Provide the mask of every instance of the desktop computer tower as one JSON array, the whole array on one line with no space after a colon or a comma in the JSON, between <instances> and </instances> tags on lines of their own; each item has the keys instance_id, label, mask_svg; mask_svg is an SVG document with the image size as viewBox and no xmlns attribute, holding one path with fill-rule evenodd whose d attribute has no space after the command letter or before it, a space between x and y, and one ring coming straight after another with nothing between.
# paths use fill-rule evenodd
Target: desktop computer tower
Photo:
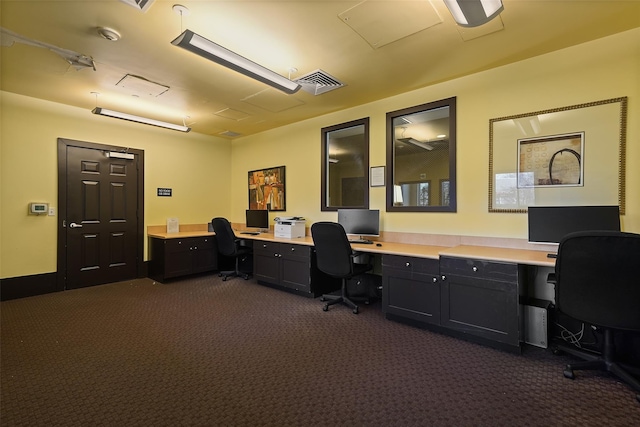
<instances>
[{"instance_id":1,"label":"desktop computer tower","mask_svg":"<svg viewBox=\"0 0 640 427\"><path fill-rule=\"evenodd\" d=\"M549 308L551 303L548 301L536 299L530 299L527 305L524 305L524 342L528 344L543 348L547 348L549 344Z\"/></svg>"}]
</instances>

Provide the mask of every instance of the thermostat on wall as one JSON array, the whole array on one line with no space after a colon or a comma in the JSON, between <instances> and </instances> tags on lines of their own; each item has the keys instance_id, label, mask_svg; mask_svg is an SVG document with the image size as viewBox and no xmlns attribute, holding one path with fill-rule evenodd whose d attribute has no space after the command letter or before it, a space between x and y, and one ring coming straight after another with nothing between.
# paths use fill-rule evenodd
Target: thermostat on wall
<instances>
[{"instance_id":1,"label":"thermostat on wall","mask_svg":"<svg viewBox=\"0 0 640 427\"><path fill-rule=\"evenodd\" d=\"M29 206L29 214L38 215L43 214L47 214L48 212L48 203L30 203Z\"/></svg>"}]
</instances>

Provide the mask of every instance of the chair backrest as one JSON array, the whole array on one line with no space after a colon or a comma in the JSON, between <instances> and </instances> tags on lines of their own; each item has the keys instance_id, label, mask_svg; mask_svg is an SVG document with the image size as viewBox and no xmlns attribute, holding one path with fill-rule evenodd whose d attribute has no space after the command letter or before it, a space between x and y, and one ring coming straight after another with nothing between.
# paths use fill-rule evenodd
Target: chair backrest
<instances>
[{"instance_id":1,"label":"chair backrest","mask_svg":"<svg viewBox=\"0 0 640 427\"><path fill-rule=\"evenodd\" d=\"M333 222L317 222L311 225L311 232L316 254L316 260L318 269L326 274L334 277L347 278L353 274L353 260L351 256L352 250L345 231L341 224Z\"/></svg>"},{"instance_id":2,"label":"chair backrest","mask_svg":"<svg viewBox=\"0 0 640 427\"><path fill-rule=\"evenodd\" d=\"M589 231L568 234L560 242L555 270L556 276L556 303L560 311L579 320L599 326L627 330L640 330L640 234L605 231Z\"/></svg>"},{"instance_id":3,"label":"chair backrest","mask_svg":"<svg viewBox=\"0 0 640 427\"><path fill-rule=\"evenodd\" d=\"M213 229L216 235L217 244L219 253L226 256L235 256L237 252L236 237L229 221L226 218L218 217L212 219L212 223Z\"/></svg>"}]
</instances>

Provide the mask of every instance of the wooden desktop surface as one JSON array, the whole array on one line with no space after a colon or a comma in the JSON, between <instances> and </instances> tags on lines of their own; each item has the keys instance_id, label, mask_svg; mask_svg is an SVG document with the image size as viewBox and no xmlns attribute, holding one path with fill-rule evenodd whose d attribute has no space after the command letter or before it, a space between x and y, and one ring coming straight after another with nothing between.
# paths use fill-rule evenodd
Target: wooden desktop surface
<instances>
[{"instance_id":1,"label":"wooden desktop surface","mask_svg":"<svg viewBox=\"0 0 640 427\"><path fill-rule=\"evenodd\" d=\"M375 242L371 244L352 244L353 249L360 252L386 254L436 259L443 256L466 258L549 267L554 268L556 259L547 257L547 251L468 245L457 245L452 247L442 246L388 242ZM277 237L272 233L261 233L257 235L245 234L237 232L235 236L245 240L279 242L313 246L313 240L311 236L296 238L283 238ZM215 235L215 233L204 231L181 231L177 233L169 233L149 230L148 237L164 239L182 238Z\"/></svg>"}]
</instances>

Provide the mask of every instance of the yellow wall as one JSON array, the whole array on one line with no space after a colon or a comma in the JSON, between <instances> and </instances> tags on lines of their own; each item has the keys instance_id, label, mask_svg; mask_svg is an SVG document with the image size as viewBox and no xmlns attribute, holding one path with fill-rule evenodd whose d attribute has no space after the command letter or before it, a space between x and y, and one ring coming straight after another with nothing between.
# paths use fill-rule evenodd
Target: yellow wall
<instances>
[{"instance_id":1,"label":"yellow wall","mask_svg":"<svg viewBox=\"0 0 640 427\"><path fill-rule=\"evenodd\" d=\"M46 202L57 209L57 137L142 149L145 153L145 231L147 225L166 224L166 217L178 217L181 223L206 223L215 215L229 215L230 186L224 184L230 175L231 143L227 140L194 133L187 134L94 115L88 110L43 101L0 91L2 111L1 151L0 264L0 277L4 278L56 271L57 226L60 216L27 216L28 202ZM157 187L173 188L173 197L156 197Z\"/></svg>"},{"instance_id":2,"label":"yellow wall","mask_svg":"<svg viewBox=\"0 0 640 427\"><path fill-rule=\"evenodd\" d=\"M166 217L175 216L183 223L206 223L215 215L227 216L232 222L243 222L248 198L247 171L286 165L287 211L269 214L271 219L278 215L298 215L306 217L308 226L318 220L335 220L336 213L320 211L320 128L370 116L370 166L385 165L385 113L456 95L458 114L458 160L458 213L385 213L385 187L370 188L370 207L381 210L383 230L392 231L526 238L526 214L488 213L488 119L623 96L629 96L627 156L627 213L622 219L623 230L640 233L640 105L640 28L575 47L320 117L228 142L219 138L192 133L184 134L92 115L86 110L1 92L1 135L0 279L56 271L56 217L27 216L27 204L32 201L47 202L57 209L57 137L115 145L126 145L145 150L145 226L165 223ZM156 187L173 187L173 198L156 198Z\"/></svg>"},{"instance_id":3,"label":"yellow wall","mask_svg":"<svg viewBox=\"0 0 640 427\"><path fill-rule=\"evenodd\" d=\"M457 100L457 213L385 213L385 187L370 188L370 208L381 210L382 229L388 231L480 236L527 238L527 214L488 213L488 146L489 119L624 96L629 96L626 184L626 215L621 219L624 231L640 232L640 150L638 120L640 116L640 28L610 37L506 66L406 93L401 95L236 140L233 144L232 221L242 222L246 203L246 185L243 172L257 168L286 164L287 215L305 217L308 226L319 220L336 220L336 212L320 212L321 128L365 117L370 117L370 166L385 165L385 116L387 112L455 96Z\"/></svg>"}]
</instances>

